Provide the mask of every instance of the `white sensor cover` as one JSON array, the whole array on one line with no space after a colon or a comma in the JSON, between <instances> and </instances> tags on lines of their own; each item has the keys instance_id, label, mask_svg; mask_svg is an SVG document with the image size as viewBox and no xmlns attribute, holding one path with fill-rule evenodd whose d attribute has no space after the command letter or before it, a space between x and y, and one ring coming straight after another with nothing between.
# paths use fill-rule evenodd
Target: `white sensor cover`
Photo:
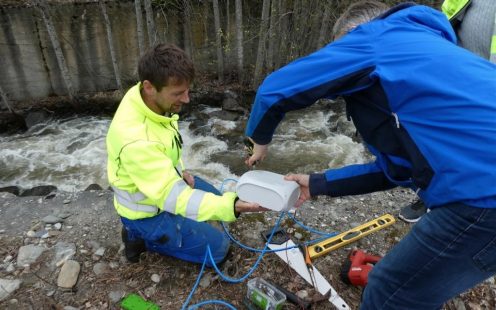
<instances>
[{"instance_id":1,"label":"white sensor cover","mask_svg":"<svg viewBox=\"0 0 496 310\"><path fill-rule=\"evenodd\" d=\"M266 208L276 211L287 211L295 206L295 204L300 194L300 189L298 184L294 181L286 181L282 175L267 171L257 170L253 170L243 174L236 185L236 193L240 199L249 202L254 202Z\"/></svg>"}]
</instances>

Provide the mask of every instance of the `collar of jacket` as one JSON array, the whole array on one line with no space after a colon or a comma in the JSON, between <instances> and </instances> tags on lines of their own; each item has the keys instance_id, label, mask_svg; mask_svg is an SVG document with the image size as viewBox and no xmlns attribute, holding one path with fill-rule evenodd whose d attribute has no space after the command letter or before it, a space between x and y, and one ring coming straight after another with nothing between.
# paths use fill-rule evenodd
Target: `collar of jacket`
<instances>
[{"instance_id":1,"label":"collar of jacket","mask_svg":"<svg viewBox=\"0 0 496 310\"><path fill-rule=\"evenodd\" d=\"M463 16L465 12L470 5L472 1L470 0L445 0L442 5L442 10L446 15L450 21L457 20L459 23L463 18Z\"/></svg>"},{"instance_id":2,"label":"collar of jacket","mask_svg":"<svg viewBox=\"0 0 496 310\"><path fill-rule=\"evenodd\" d=\"M169 124L173 122L177 122L179 118L179 114L173 114L170 116L166 116L160 115L154 112L146 105L141 96L140 91L141 86L141 82L138 83L130 89L126 95L126 97L129 96L129 100L133 107L146 117L155 122Z\"/></svg>"}]
</instances>

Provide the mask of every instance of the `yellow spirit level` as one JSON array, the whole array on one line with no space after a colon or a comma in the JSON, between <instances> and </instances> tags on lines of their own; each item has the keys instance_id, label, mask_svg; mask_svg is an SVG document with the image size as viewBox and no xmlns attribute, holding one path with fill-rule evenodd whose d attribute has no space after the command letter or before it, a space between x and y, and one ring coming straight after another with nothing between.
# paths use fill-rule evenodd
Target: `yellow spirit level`
<instances>
[{"instance_id":1,"label":"yellow spirit level","mask_svg":"<svg viewBox=\"0 0 496 310\"><path fill-rule=\"evenodd\" d=\"M323 255L331 251L339 248L357 240L367 235L391 225L395 223L395 219L391 214L386 214L382 216L375 219L364 224L351 229L338 235L325 240L320 242L313 245L308 246L308 250L309 254L312 259Z\"/></svg>"}]
</instances>

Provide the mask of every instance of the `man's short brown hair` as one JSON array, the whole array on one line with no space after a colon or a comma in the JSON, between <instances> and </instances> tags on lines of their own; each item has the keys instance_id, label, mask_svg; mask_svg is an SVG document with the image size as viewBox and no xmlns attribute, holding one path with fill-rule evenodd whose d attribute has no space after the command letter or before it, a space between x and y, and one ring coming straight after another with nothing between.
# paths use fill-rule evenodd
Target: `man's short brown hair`
<instances>
[{"instance_id":1,"label":"man's short brown hair","mask_svg":"<svg viewBox=\"0 0 496 310\"><path fill-rule=\"evenodd\" d=\"M138 66L138 73L140 81L148 80L159 91L170 83L175 84L186 82L192 82L195 74L194 65L185 52L174 44L169 44L159 43L151 48L140 58Z\"/></svg>"}]
</instances>

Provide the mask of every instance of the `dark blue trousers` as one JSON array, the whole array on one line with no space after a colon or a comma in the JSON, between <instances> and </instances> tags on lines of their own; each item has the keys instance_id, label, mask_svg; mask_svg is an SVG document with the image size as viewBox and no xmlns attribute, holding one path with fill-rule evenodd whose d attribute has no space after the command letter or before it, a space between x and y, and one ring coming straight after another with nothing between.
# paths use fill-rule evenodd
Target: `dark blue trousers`
<instances>
[{"instance_id":1,"label":"dark blue trousers","mask_svg":"<svg viewBox=\"0 0 496 310\"><path fill-rule=\"evenodd\" d=\"M496 273L496 208L488 209L472 207L457 203L435 208L423 216L407 235L375 266L369 275L369 282L364 291L361 309L420 309L418 310L440 309L445 302L492 276Z\"/></svg>"},{"instance_id":2,"label":"dark blue trousers","mask_svg":"<svg viewBox=\"0 0 496 310\"><path fill-rule=\"evenodd\" d=\"M170 256L183 260L195 263L202 263L206 252L207 245L209 245L214 259L216 263L222 261L228 252L230 241L228 237L221 231L206 222L199 222L180 216L166 212L162 212L156 216L149 218L137 220L131 220L121 217L121 221L128 232L128 236L131 241L140 238L144 240L148 251ZM195 189L199 189L219 195L221 194L215 187L200 178L195 177ZM209 260L208 266L212 266Z\"/></svg>"}]
</instances>

